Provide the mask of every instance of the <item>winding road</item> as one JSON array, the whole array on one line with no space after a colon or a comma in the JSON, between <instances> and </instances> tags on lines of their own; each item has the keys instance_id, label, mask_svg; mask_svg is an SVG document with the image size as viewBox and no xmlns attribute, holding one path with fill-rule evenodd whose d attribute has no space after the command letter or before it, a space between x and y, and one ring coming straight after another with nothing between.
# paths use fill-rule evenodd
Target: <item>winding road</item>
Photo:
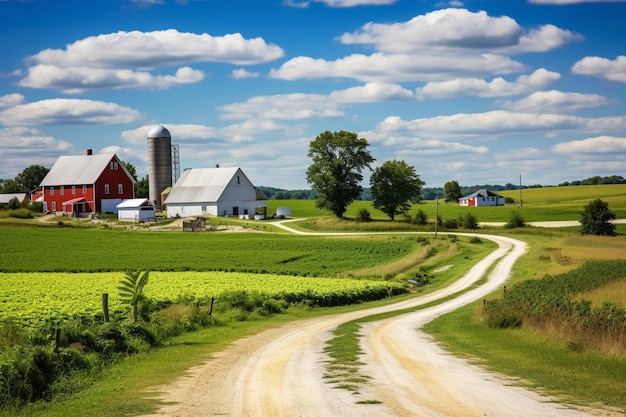
<instances>
[{"instance_id":1,"label":"winding road","mask_svg":"<svg viewBox=\"0 0 626 417\"><path fill-rule=\"evenodd\" d=\"M423 325L437 317L481 298L501 287L508 277L515 261L526 251L525 242L507 237L480 235L497 243L499 247L475 265L467 274L448 287L427 295L387 306L295 322L239 340L201 366L192 369L183 377L169 385L158 388L159 397L165 404L153 416L192 417L200 416L319 417L342 416L419 416L423 417L516 416L568 417L572 416L606 415L569 408L531 391L517 386L501 377L446 353L426 334L419 330ZM369 378L356 393L334 387L325 376L328 358L324 353L325 345L338 325L365 316L419 306L458 293L457 297L430 307L378 321L363 323L361 331L362 365L359 372ZM480 286L467 290L487 274L489 278ZM281 222L281 227L303 235Z\"/></svg>"}]
</instances>

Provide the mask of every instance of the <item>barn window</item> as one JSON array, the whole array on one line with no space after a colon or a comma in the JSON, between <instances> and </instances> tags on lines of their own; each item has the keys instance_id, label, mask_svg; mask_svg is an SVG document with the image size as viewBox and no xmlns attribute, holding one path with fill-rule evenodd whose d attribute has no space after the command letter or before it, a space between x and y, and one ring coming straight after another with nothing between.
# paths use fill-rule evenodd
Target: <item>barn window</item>
<instances>
[{"instance_id":1,"label":"barn window","mask_svg":"<svg viewBox=\"0 0 626 417\"><path fill-rule=\"evenodd\" d=\"M109 184L105 184L104 187L104 193L108 195L110 191L109 186Z\"/></svg>"},{"instance_id":2,"label":"barn window","mask_svg":"<svg viewBox=\"0 0 626 417\"><path fill-rule=\"evenodd\" d=\"M86 195L87 193L87 185L83 185L83 195Z\"/></svg>"},{"instance_id":3,"label":"barn window","mask_svg":"<svg viewBox=\"0 0 626 417\"><path fill-rule=\"evenodd\" d=\"M64 195L64 186L60 186L60 195Z\"/></svg>"},{"instance_id":4,"label":"barn window","mask_svg":"<svg viewBox=\"0 0 626 417\"><path fill-rule=\"evenodd\" d=\"M56 203L54 200L52 203L52 211L55 212L56 212Z\"/></svg>"},{"instance_id":5,"label":"barn window","mask_svg":"<svg viewBox=\"0 0 626 417\"><path fill-rule=\"evenodd\" d=\"M123 184L118 184L118 194L123 194Z\"/></svg>"},{"instance_id":6,"label":"barn window","mask_svg":"<svg viewBox=\"0 0 626 417\"><path fill-rule=\"evenodd\" d=\"M240 184L240 176L237 176L237 184Z\"/></svg>"},{"instance_id":7,"label":"barn window","mask_svg":"<svg viewBox=\"0 0 626 417\"><path fill-rule=\"evenodd\" d=\"M110 164L110 170L117 170L118 168L118 163L114 161L111 161Z\"/></svg>"},{"instance_id":8,"label":"barn window","mask_svg":"<svg viewBox=\"0 0 626 417\"><path fill-rule=\"evenodd\" d=\"M50 189L50 195L53 196L54 194L54 186L51 186Z\"/></svg>"},{"instance_id":9,"label":"barn window","mask_svg":"<svg viewBox=\"0 0 626 417\"><path fill-rule=\"evenodd\" d=\"M71 192L73 196L74 195L76 194L76 186L72 186Z\"/></svg>"}]
</instances>

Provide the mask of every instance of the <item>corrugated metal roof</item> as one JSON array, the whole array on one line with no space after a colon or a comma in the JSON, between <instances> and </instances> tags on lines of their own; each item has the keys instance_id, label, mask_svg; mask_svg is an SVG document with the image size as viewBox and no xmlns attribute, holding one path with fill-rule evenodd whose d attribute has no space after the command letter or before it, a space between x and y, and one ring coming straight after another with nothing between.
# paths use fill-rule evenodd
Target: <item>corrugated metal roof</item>
<instances>
[{"instance_id":1,"label":"corrugated metal roof","mask_svg":"<svg viewBox=\"0 0 626 417\"><path fill-rule=\"evenodd\" d=\"M484 189L480 189L475 192L467 196L462 197L462 199L472 198L481 197L500 197L499 195L488 190Z\"/></svg>"},{"instance_id":2,"label":"corrugated metal roof","mask_svg":"<svg viewBox=\"0 0 626 417\"><path fill-rule=\"evenodd\" d=\"M236 167L192 169L185 170L182 175L173 188L167 199L166 204L171 203L191 203L214 202L218 200L231 180L240 169Z\"/></svg>"},{"instance_id":3,"label":"corrugated metal roof","mask_svg":"<svg viewBox=\"0 0 626 417\"><path fill-rule=\"evenodd\" d=\"M24 193L9 193L7 194L0 194L0 203L8 203L11 199L16 198L18 199L20 203L26 199L26 194Z\"/></svg>"},{"instance_id":4,"label":"corrugated metal roof","mask_svg":"<svg viewBox=\"0 0 626 417\"><path fill-rule=\"evenodd\" d=\"M54 165L42 181L41 186L74 185L93 184L107 167L109 163L116 154L95 154L93 155L81 155L61 156ZM120 169L124 169L120 165Z\"/></svg>"}]
</instances>

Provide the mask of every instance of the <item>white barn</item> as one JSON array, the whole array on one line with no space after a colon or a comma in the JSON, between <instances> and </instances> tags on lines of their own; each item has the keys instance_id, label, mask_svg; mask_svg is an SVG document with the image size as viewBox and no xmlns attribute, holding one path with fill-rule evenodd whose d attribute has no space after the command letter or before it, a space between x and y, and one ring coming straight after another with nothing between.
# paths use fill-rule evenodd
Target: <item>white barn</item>
<instances>
[{"instance_id":1,"label":"white barn","mask_svg":"<svg viewBox=\"0 0 626 417\"><path fill-rule=\"evenodd\" d=\"M500 206L505 204L505 199L501 196L485 189L481 189L474 192L474 193L459 199L460 206Z\"/></svg>"},{"instance_id":2,"label":"white barn","mask_svg":"<svg viewBox=\"0 0 626 417\"><path fill-rule=\"evenodd\" d=\"M144 221L155 220L156 216L156 207L152 202L145 198L137 198L133 199L129 199L122 202L117 205L118 220L129 221Z\"/></svg>"},{"instance_id":3,"label":"white barn","mask_svg":"<svg viewBox=\"0 0 626 417\"><path fill-rule=\"evenodd\" d=\"M264 194L258 191L239 167L220 167L218 168L192 169L185 170L180 178L172 188L165 202L168 217L183 217L209 215L218 216L254 216L260 206L265 212L267 205L267 200Z\"/></svg>"}]
</instances>

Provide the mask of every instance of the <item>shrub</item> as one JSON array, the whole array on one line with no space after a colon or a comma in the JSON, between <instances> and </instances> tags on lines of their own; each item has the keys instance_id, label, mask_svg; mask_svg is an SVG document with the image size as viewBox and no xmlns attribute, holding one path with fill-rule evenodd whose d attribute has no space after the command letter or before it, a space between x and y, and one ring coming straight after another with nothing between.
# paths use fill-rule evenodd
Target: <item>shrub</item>
<instances>
[{"instance_id":1,"label":"shrub","mask_svg":"<svg viewBox=\"0 0 626 417\"><path fill-rule=\"evenodd\" d=\"M24 219L28 219L33 218L33 216L31 212L27 209L23 208L17 208L19 209L14 209L9 211L9 216L15 218Z\"/></svg>"},{"instance_id":2,"label":"shrub","mask_svg":"<svg viewBox=\"0 0 626 417\"><path fill-rule=\"evenodd\" d=\"M609 210L607 203L599 199L595 199L586 206L582 214L581 223L582 227L581 234L586 235L615 236L615 225L609 222L611 220L616 218L615 214Z\"/></svg>"},{"instance_id":3,"label":"shrub","mask_svg":"<svg viewBox=\"0 0 626 417\"><path fill-rule=\"evenodd\" d=\"M511 216L508 222L506 223L505 228L511 229L512 228L516 228L525 227L525 221L523 217L518 213L514 211L515 212L512 212Z\"/></svg>"},{"instance_id":4,"label":"shrub","mask_svg":"<svg viewBox=\"0 0 626 417\"><path fill-rule=\"evenodd\" d=\"M474 230L478 229L478 222L477 218L473 214L468 212L461 216L460 222L463 228L467 229Z\"/></svg>"},{"instance_id":5,"label":"shrub","mask_svg":"<svg viewBox=\"0 0 626 417\"><path fill-rule=\"evenodd\" d=\"M10 199L7 205L7 208L10 210L15 210L21 208L21 205L19 200L15 197L14 197Z\"/></svg>"},{"instance_id":6,"label":"shrub","mask_svg":"<svg viewBox=\"0 0 626 417\"><path fill-rule=\"evenodd\" d=\"M371 220L371 215L369 211L365 208L361 208L358 213L356 219L357 221L362 222L370 222Z\"/></svg>"},{"instance_id":7,"label":"shrub","mask_svg":"<svg viewBox=\"0 0 626 417\"><path fill-rule=\"evenodd\" d=\"M444 219L442 222L443 227L447 229L456 229L459 227L459 223L457 219L452 218L450 219Z\"/></svg>"},{"instance_id":8,"label":"shrub","mask_svg":"<svg viewBox=\"0 0 626 417\"><path fill-rule=\"evenodd\" d=\"M428 216L427 215L423 210L419 209L416 212L413 217L412 222L419 225L426 225L427 223Z\"/></svg>"}]
</instances>

